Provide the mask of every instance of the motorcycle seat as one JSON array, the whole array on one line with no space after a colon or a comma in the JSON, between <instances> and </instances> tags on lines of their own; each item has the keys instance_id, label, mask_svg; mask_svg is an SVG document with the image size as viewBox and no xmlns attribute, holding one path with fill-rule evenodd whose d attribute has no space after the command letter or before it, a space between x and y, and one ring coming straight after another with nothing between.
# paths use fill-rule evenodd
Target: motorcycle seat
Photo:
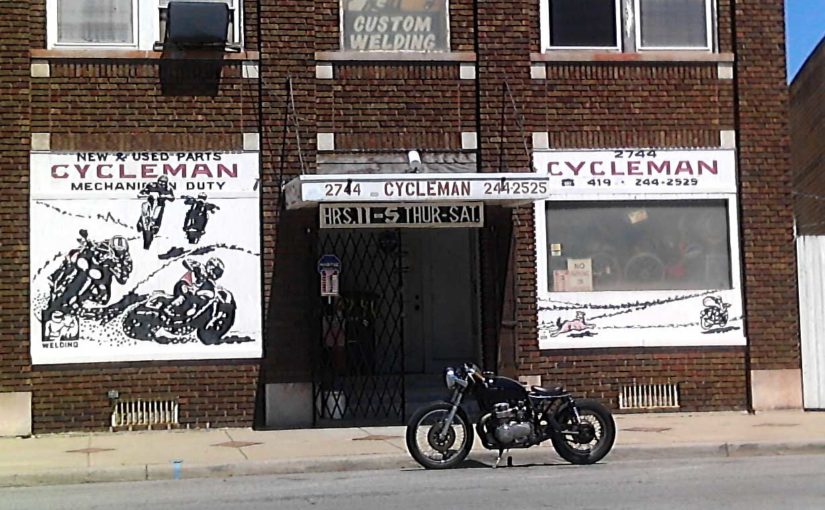
<instances>
[{"instance_id":1,"label":"motorcycle seat","mask_svg":"<svg viewBox=\"0 0 825 510\"><path fill-rule=\"evenodd\" d=\"M565 390L561 386L557 386L552 388L546 388L538 386L532 386L532 395L539 397L556 397L566 394Z\"/></svg>"}]
</instances>

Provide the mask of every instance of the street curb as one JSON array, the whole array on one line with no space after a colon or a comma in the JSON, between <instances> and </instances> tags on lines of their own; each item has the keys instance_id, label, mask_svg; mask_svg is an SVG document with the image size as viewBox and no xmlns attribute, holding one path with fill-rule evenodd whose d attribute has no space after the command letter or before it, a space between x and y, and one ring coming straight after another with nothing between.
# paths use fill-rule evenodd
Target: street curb
<instances>
[{"instance_id":1,"label":"street curb","mask_svg":"<svg viewBox=\"0 0 825 510\"><path fill-rule=\"evenodd\" d=\"M323 457L283 460L253 461L220 464L188 465L183 461L177 474L172 464L157 464L92 468L75 468L6 475L0 475L0 487L22 487L111 482L158 481L175 479L218 478L257 475L276 475L377 470L417 470L421 469L407 454L383 454L379 455L360 455L344 457ZM825 440L820 441L739 443L714 443L671 445L617 445L603 462L703 458L713 457L728 458L780 455L825 454ZM527 450L511 450L509 454L515 466L562 465L568 464L559 458L550 447L541 447ZM496 452L474 450L467 460L490 465L495 461Z\"/></svg>"}]
</instances>

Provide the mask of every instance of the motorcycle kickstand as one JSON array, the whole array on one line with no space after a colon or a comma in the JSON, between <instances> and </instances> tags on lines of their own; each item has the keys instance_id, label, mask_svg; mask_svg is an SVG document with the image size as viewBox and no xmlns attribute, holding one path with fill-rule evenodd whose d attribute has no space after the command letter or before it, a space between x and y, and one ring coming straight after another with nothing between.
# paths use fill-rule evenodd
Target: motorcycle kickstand
<instances>
[{"instance_id":1,"label":"motorcycle kickstand","mask_svg":"<svg viewBox=\"0 0 825 510\"><path fill-rule=\"evenodd\" d=\"M491 468L496 469L499 465L502 458L505 452L509 454L509 449L499 449L499 453L495 462ZM508 456L507 465L508 467L512 467L512 457Z\"/></svg>"}]
</instances>

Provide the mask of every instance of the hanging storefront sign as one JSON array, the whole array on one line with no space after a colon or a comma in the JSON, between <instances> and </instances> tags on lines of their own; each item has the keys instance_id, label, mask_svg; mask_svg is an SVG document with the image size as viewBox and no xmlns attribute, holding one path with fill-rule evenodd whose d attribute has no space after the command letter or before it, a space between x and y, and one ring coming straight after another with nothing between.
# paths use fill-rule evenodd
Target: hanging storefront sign
<instances>
[{"instance_id":1,"label":"hanging storefront sign","mask_svg":"<svg viewBox=\"0 0 825 510\"><path fill-rule=\"evenodd\" d=\"M544 151L533 153L536 168L550 177L551 197L536 204L536 227L539 340L541 349L662 346L745 345L743 304L740 276L735 151L722 149L696 150L628 149L624 150Z\"/></svg>"},{"instance_id":2,"label":"hanging storefront sign","mask_svg":"<svg viewBox=\"0 0 825 510\"><path fill-rule=\"evenodd\" d=\"M309 207L319 203L388 202L457 202L480 201L505 205L517 205L547 198L549 189L548 176L529 173L500 173L464 174L391 174L305 175L297 177L288 183L285 191L288 209Z\"/></svg>"},{"instance_id":3,"label":"hanging storefront sign","mask_svg":"<svg viewBox=\"0 0 825 510\"><path fill-rule=\"evenodd\" d=\"M449 12L447 0L341 0L342 23L341 21L342 49L353 51L396 51L419 52L449 51Z\"/></svg>"},{"instance_id":4,"label":"hanging storefront sign","mask_svg":"<svg viewBox=\"0 0 825 510\"><path fill-rule=\"evenodd\" d=\"M484 204L479 202L465 203L458 202L442 204L429 203L419 204L321 204L319 211L320 228L441 228L482 227L484 223Z\"/></svg>"},{"instance_id":5,"label":"hanging storefront sign","mask_svg":"<svg viewBox=\"0 0 825 510\"><path fill-rule=\"evenodd\" d=\"M186 359L255 358L262 353L258 177L259 159L258 153L192 152L96 153L32 153L30 178L31 256L31 353L33 364Z\"/></svg>"}]
</instances>

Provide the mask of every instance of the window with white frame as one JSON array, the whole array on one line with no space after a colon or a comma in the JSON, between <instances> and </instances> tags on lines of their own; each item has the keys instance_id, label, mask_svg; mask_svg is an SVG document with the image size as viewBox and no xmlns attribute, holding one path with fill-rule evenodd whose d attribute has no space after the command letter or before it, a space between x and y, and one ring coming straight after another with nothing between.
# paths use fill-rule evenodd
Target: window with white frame
<instances>
[{"instance_id":1,"label":"window with white frame","mask_svg":"<svg viewBox=\"0 0 825 510\"><path fill-rule=\"evenodd\" d=\"M581 50L632 51L659 50L685 50L712 51L714 43L713 33L715 9L715 0L540 0L542 51L577 49Z\"/></svg>"},{"instance_id":2,"label":"window with white frame","mask_svg":"<svg viewBox=\"0 0 825 510\"><path fill-rule=\"evenodd\" d=\"M546 233L548 257L548 289L553 292L588 291L638 291L663 290L731 289L731 274L728 202L722 198L701 200L663 200L546 202ZM571 275L581 274L572 284ZM577 273L578 264L584 268Z\"/></svg>"},{"instance_id":3,"label":"window with white frame","mask_svg":"<svg viewBox=\"0 0 825 510\"><path fill-rule=\"evenodd\" d=\"M153 49L156 43L164 41L167 8L170 0L47 0L48 48L85 48L92 47L106 49ZM201 2L224 3L228 5L231 15L227 40L229 44L237 45L241 44L242 0L197 0Z\"/></svg>"}]
</instances>

